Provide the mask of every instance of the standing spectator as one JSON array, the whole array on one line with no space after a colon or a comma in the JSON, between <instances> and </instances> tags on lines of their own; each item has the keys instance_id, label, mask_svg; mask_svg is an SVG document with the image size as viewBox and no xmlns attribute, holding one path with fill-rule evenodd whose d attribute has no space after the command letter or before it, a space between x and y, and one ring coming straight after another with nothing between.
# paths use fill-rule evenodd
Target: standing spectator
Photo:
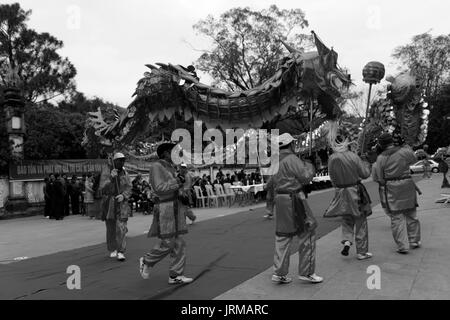
<instances>
[{"instance_id":1,"label":"standing spectator","mask_svg":"<svg viewBox=\"0 0 450 320\"><path fill-rule=\"evenodd\" d=\"M136 211L141 211L142 209L142 201L143 203L142 194L142 185L143 179L141 174L138 174L134 180L132 181L131 202L132 207L131 210L130 215L132 218L133 214L133 210L134 202L136 205Z\"/></svg>"},{"instance_id":2,"label":"standing spectator","mask_svg":"<svg viewBox=\"0 0 450 320\"><path fill-rule=\"evenodd\" d=\"M94 212L95 217L98 221L102 219L102 215L100 207L102 199L102 197L100 189L100 183L101 175L102 174L98 173L94 175L93 176L93 180L94 198L94 202L92 206L93 207L92 209Z\"/></svg>"},{"instance_id":3,"label":"standing spectator","mask_svg":"<svg viewBox=\"0 0 450 320\"><path fill-rule=\"evenodd\" d=\"M185 179L184 180L184 183L182 188L179 190L179 194L181 197L185 197L186 200L188 200L188 203L183 203L188 207L186 210L186 215L191 221L193 225L194 222L197 218L195 214L193 212L191 208L193 204L191 192L193 183L192 180L193 180L192 176L187 169L187 165L185 164L181 164L180 167L180 174L182 178L181 180Z\"/></svg>"},{"instance_id":4,"label":"standing spectator","mask_svg":"<svg viewBox=\"0 0 450 320\"><path fill-rule=\"evenodd\" d=\"M45 177L44 182L43 191L45 204L44 211L44 215L46 218L50 218L51 214L50 215L51 205L51 201L49 193L50 185L50 181L48 177Z\"/></svg>"},{"instance_id":5,"label":"standing spectator","mask_svg":"<svg viewBox=\"0 0 450 320\"><path fill-rule=\"evenodd\" d=\"M424 152L423 167L424 172L423 177L428 179L431 178L431 164L429 160L431 158L428 152L428 145L424 145L423 148Z\"/></svg>"},{"instance_id":6,"label":"standing spectator","mask_svg":"<svg viewBox=\"0 0 450 320\"><path fill-rule=\"evenodd\" d=\"M141 195L142 203L143 215L147 215L152 211L153 207L151 196L151 188L149 184L146 180L142 180L142 186Z\"/></svg>"},{"instance_id":7,"label":"standing spectator","mask_svg":"<svg viewBox=\"0 0 450 320\"><path fill-rule=\"evenodd\" d=\"M86 174L83 174L82 177L80 184L80 197L81 211L81 215L84 216L86 215L86 205L84 201L85 193L85 188L86 178L87 178Z\"/></svg>"},{"instance_id":8,"label":"standing spectator","mask_svg":"<svg viewBox=\"0 0 450 320\"><path fill-rule=\"evenodd\" d=\"M94 201L94 184L93 179L91 174L88 174L87 178L86 179L84 188L85 190L84 201L86 209L86 214L92 219L95 217L94 206L93 207Z\"/></svg>"},{"instance_id":9,"label":"standing spectator","mask_svg":"<svg viewBox=\"0 0 450 320\"><path fill-rule=\"evenodd\" d=\"M72 215L76 215L80 214L79 209L79 203L81 190L80 185L75 175L73 175L69 186L70 186L69 191L70 189L70 196L72 211Z\"/></svg>"},{"instance_id":10,"label":"standing spectator","mask_svg":"<svg viewBox=\"0 0 450 320\"><path fill-rule=\"evenodd\" d=\"M447 162L444 159L442 155L440 158L436 159L439 165L438 167L440 172L444 173L443 174L443 181L441 185L441 188L449 188L450 186L446 176L449 169Z\"/></svg>"},{"instance_id":11,"label":"standing spectator","mask_svg":"<svg viewBox=\"0 0 450 320\"><path fill-rule=\"evenodd\" d=\"M246 176L246 175L243 169L241 169L241 171L237 174L238 180L239 181L241 181L242 182Z\"/></svg>"},{"instance_id":12,"label":"standing spectator","mask_svg":"<svg viewBox=\"0 0 450 320\"><path fill-rule=\"evenodd\" d=\"M65 193L66 189L64 185L64 179L59 174L55 174L55 180L54 185L53 192L52 196L54 197L54 215L56 220L62 220L64 219L65 207L65 199L66 195Z\"/></svg>"},{"instance_id":13,"label":"standing spectator","mask_svg":"<svg viewBox=\"0 0 450 320\"><path fill-rule=\"evenodd\" d=\"M274 186L272 176L271 176L268 181L265 187L264 187L266 191L267 196L266 197L266 213L263 218L269 219L273 219L273 215L275 202L274 203L275 193Z\"/></svg>"},{"instance_id":14,"label":"standing spectator","mask_svg":"<svg viewBox=\"0 0 450 320\"><path fill-rule=\"evenodd\" d=\"M55 219L56 217L55 213L56 211L56 206L55 189L55 185L56 179L54 174L51 174L49 178L49 183L46 189L49 199L49 218L51 219Z\"/></svg>"},{"instance_id":15,"label":"standing spectator","mask_svg":"<svg viewBox=\"0 0 450 320\"><path fill-rule=\"evenodd\" d=\"M61 181L63 185L64 193L64 217L69 216L70 214L70 201L71 187L68 179L66 174L63 174L62 177Z\"/></svg>"}]
</instances>

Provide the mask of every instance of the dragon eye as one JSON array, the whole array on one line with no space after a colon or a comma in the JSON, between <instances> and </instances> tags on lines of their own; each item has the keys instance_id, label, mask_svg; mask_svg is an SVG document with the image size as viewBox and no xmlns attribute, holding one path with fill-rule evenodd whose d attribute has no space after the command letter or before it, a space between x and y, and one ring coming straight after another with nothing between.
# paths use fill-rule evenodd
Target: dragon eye
<instances>
[{"instance_id":1,"label":"dragon eye","mask_svg":"<svg viewBox=\"0 0 450 320\"><path fill-rule=\"evenodd\" d=\"M330 83L335 89L340 90L343 88L343 83L339 78L334 72L329 72L327 76L328 79Z\"/></svg>"}]
</instances>

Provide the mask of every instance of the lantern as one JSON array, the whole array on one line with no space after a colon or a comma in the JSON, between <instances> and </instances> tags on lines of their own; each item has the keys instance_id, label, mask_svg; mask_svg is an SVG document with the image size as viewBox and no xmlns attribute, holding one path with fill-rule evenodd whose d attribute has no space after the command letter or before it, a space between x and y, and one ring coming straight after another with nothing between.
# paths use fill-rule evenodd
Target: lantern
<instances>
[{"instance_id":1,"label":"lantern","mask_svg":"<svg viewBox=\"0 0 450 320\"><path fill-rule=\"evenodd\" d=\"M368 63L367 63L363 69L363 81L370 84L376 84L380 82L383 78L385 74L385 68L383 64L379 62L373 61Z\"/></svg>"}]
</instances>

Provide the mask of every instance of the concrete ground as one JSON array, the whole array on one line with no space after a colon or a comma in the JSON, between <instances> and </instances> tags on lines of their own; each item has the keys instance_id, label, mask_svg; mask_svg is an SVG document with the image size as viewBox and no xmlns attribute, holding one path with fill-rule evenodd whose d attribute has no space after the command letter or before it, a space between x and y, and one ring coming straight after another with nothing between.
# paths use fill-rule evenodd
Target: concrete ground
<instances>
[{"instance_id":1,"label":"concrete ground","mask_svg":"<svg viewBox=\"0 0 450 320\"><path fill-rule=\"evenodd\" d=\"M98 244L105 242L105 224L100 220L90 220L88 217L78 215L66 217L64 220L58 220L47 219L42 216L37 216L0 221L0 264L9 263L27 258L31 258ZM194 209L198 222L229 215L245 210L251 210L265 206L265 203L259 203L245 208L235 206L231 207L209 208ZM140 213L135 213L128 221L128 237L133 237L147 234L152 222L152 215L143 215Z\"/></svg>"},{"instance_id":2,"label":"concrete ground","mask_svg":"<svg viewBox=\"0 0 450 320\"><path fill-rule=\"evenodd\" d=\"M295 278L298 265L298 254L291 255L290 274L294 279L292 283L285 285L271 283L272 267L249 280L217 297L218 300L228 299L233 300L260 299L287 300L310 299L314 300L323 299L378 300L382 299L395 300L420 299L450 299L450 204L436 203L441 193L450 193L448 189L441 189L442 175L434 175L432 179L421 180L418 184L423 193L419 198L419 206L418 210L422 231L422 247L411 251L407 256L396 253L396 246L392 237L390 226L390 220L385 214L380 205L375 206L373 214L369 219L369 249L374 255L372 259L361 261L357 261L353 246L349 257L344 257L340 255L341 246L340 242L341 230L337 229L317 241L316 273L324 278L324 282L320 284L313 284L303 283ZM369 289L367 283L372 283L373 268L379 267L381 279L379 288Z\"/></svg>"},{"instance_id":3,"label":"concrete ground","mask_svg":"<svg viewBox=\"0 0 450 320\"><path fill-rule=\"evenodd\" d=\"M100 244L105 242L105 229L104 222L97 220L91 220L87 217L78 215L66 217L64 220L55 220L47 219L41 215L14 219L0 220L0 264L4 264L22 260L93 245ZM243 207L236 204L231 207L225 206L217 208L201 208L193 210L197 217L196 222L227 216L240 212L265 207L265 202ZM133 237L147 234L152 222L152 215L145 216L140 213L136 213L133 217L129 218L127 237ZM328 192L330 190L320 190L312 192L312 195L320 194Z\"/></svg>"}]
</instances>

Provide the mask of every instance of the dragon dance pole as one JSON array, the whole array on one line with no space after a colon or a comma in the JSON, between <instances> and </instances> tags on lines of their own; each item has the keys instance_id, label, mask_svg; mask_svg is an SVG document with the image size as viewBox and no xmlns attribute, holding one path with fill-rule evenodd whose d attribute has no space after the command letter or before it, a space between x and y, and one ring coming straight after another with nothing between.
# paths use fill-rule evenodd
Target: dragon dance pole
<instances>
[{"instance_id":1,"label":"dragon dance pole","mask_svg":"<svg viewBox=\"0 0 450 320\"><path fill-rule=\"evenodd\" d=\"M309 154L311 157L312 153L312 117L313 105L313 101L311 98L310 103L310 117L309 121L310 123L309 128L310 126L309 135L310 140L309 147Z\"/></svg>"},{"instance_id":2,"label":"dragon dance pole","mask_svg":"<svg viewBox=\"0 0 450 320\"><path fill-rule=\"evenodd\" d=\"M371 94L372 86L374 84L370 83L369 87L369 91L367 100L367 104L366 108L365 117L366 125L368 120L369 115L370 103ZM362 145L361 154L364 154L365 150L365 143L366 127L364 127L362 138Z\"/></svg>"},{"instance_id":3,"label":"dragon dance pole","mask_svg":"<svg viewBox=\"0 0 450 320\"><path fill-rule=\"evenodd\" d=\"M364 128L362 133L362 137L361 154L364 154L365 150L365 138L368 119L369 115L370 105L370 101L372 85L380 82L383 78L385 74L385 69L383 64L379 62L375 61L370 61L372 62L367 63L363 69L363 81L370 84L366 110L365 119L365 123Z\"/></svg>"}]
</instances>

